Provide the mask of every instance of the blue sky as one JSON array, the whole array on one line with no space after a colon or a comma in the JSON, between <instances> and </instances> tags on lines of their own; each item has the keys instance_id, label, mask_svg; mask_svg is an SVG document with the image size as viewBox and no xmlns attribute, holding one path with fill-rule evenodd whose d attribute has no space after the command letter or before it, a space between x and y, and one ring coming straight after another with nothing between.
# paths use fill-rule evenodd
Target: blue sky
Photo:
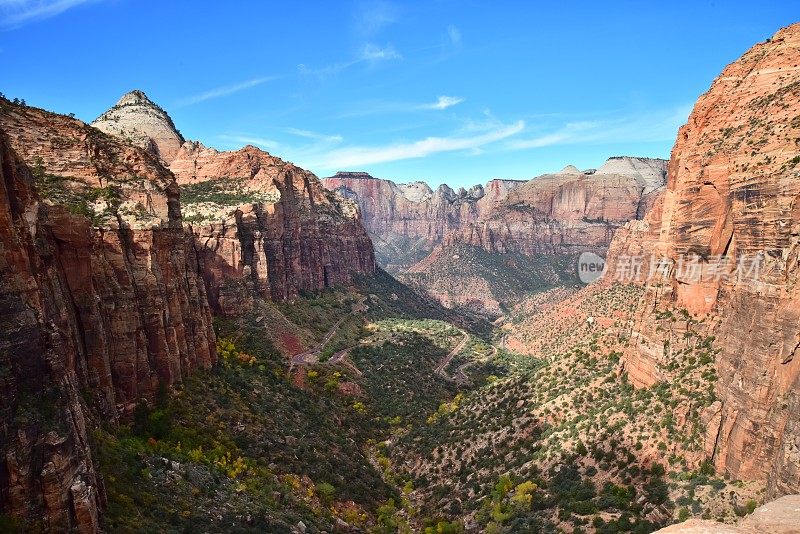
<instances>
[{"instance_id":1,"label":"blue sky","mask_svg":"<svg viewBox=\"0 0 800 534\"><path fill-rule=\"evenodd\" d=\"M498 177L526 179L573 164L581 168L596 167L612 154L668 157L676 133L697 98L723 68L752 45L800 18L795 1L725 2L672 2L668 7L649 2L491 2L463 1L392 2L388 1L301 2L81 0L0 0L0 92L35 105L91 121L130 89L140 88L169 112L185 137L225 150L251 143L326 177L338 170L364 170L380 177L464 186Z\"/></svg>"}]
</instances>

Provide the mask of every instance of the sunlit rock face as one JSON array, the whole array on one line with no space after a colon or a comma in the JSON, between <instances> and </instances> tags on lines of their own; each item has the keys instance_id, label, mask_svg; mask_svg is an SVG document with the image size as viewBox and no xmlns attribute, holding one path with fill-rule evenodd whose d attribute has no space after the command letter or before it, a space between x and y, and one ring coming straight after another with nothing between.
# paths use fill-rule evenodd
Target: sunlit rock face
<instances>
[{"instance_id":1,"label":"sunlit rock face","mask_svg":"<svg viewBox=\"0 0 800 534\"><path fill-rule=\"evenodd\" d=\"M462 189L454 190L444 184L433 190L424 182L397 184L389 180L379 179L362 172L341 172L322 180L325 187L357 202L361 210L363 223L373 240L378 261L387 271L395 273L403 271L429 254L449 232L460 229L484 215L498 202L503 200L509 192L525 182L510 180L491 180L485 186L477 185L468 190Z\"/></svg>"},{"instance_id":2,"label":"sunlit rock face","mask_svg":"<svg viewBox=\"0 0 800 534\"><path fill-rule=\"evenodd\" d=\"M173 159L184 142L184 138L176 128L172 120L165 111L150 100L142 91L134 90L122 96L116 105L97 118L91 125L100 130L110 135L116 136L144 149L168 164Z\"/></svg>"},{"instance_id":3,"label":"sunlit rock face","mask_svg":"<svg viewBox=\"0 0 800 534\"><path fill-rule=\"evenodd\" d=\"M220 152L195 143L185 143L170 166L184 192L184 212L194 234L198 258L211 303L215 310L228 314L238 313L252 306L252 297L280 300L293 300L302 291L313 291L349 283L354 274L372 274L375 270L375 258L371 241L361 222L361 215L355 202L325 189L315 175L252 146L230 152ZM228 188L224 191L237 197L229 201L193 192L197 189L210 186Z\"/></svg>"},{"instance_id":4,"label":"sunlit rock face","mask_svg":"<svg viewBox=\"0 0 800 534\"><path fill-rule=\"evenodd\" d=\"M709 424L706 451L717 467L734 478L769 480L768 496L800 491L800 294L798 283L800 244L800 34L800 24L782 29L769 41L756 45L725 69L696 104L687 124L681 128L670 159L667 188L644 221L636 221L617 233L611 248L609 263L612 272L623 256L666 257L674 267L650 281L632 349L626 355L626 366L633 382L645 387L660 379L659 367L669 362L653 309L672 306L704 319L722 350L717 356L719 406L706 416ZM700 276L690 276L676 266L689 260L698 263Z\"/></svg>"},{"instance_id":5,"label":"sunlit rock face","mask_svg":"<svg viewBox=\"0 0 800 534\"><path fill-rule=\"evenodd\" d=\"M494 204L481 219L448 236L444 244L466 243L482 247L491 252L519 252L525 254L554 254L592 249L604 250L609 244L615 230L630 220L641 219L652 203L655 195L665 185L667 161L648 158L616 157L608 160L599 170L583 173L571 165L558 173L539 176L509 192L503 200Z\"/></svg>"},{"instance_id":6,"label":"sunlit rock face","mask_svg":"<svg viewBox=\"0 0 800 534\"><path fill-rule=\"evenodd\" d=\"M302 291L313 291L350 282L354 274L370 274L376 270L372 242L363 227L356 204L325 189L313 174L252 146L235 151L220 151L192 141L184 141L165 112L139 91L132 91L121 98L119 103L92 124L117 137L145 147L156 146L156 152L180 185L183 222L193 236L193 249L212 309L223 314L241 313L251 308L255 299L292 300Z\"/></svg>"}]
</instances>

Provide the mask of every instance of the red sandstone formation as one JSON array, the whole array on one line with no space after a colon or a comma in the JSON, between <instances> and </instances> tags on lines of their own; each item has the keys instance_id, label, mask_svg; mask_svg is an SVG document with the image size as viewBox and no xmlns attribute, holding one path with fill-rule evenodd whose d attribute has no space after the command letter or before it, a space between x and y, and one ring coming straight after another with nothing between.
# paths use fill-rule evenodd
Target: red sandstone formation
<instances>
[{"instance_id":1,"label":"red sandstone formation","mask_svg":"<svg viewBox=\"0 0 800 534\"><path fill-rule=\"evenodd\" d=\"M716 337L719 401L702 417L708 426L706 452L718 468L734 478L769 480L768 497L800 491L800 262L800 35L800 23L780 30L772 39L755 46L726 68L697 103L686 125L680 129L670 162L667 191L646 220L634 222L616 235L610 255L611 274L622 256L643 254L669 258L674 264L667 274L650 281L634 332L634 342L624 358L631 381L642 387L660 379L660 367L670 362L654 308L677 307L706 320L709 334ZM744 258L748 267L760 253L760 272L739 278L732 268ZM703 277L692 276L676 267L681 260L698 262ZM720 270L719 256L729 258L729 266Z\"/></svg>"},{"instance_id":2,"label":"red sandstone formation","mask_svg":"<svg viewBox=\"0 0 800 534\"><path fill-rule=\"evenodd\" d=\"M220 152L195 143L185 143L170 167L187 192L195 184L220 184L223 188L235 183L242 198L233 205L222 206L213 202L184 203L186 214L198 216L192 224L200 266L214 310L229 314L242 312L252 304L252 295L278 300L295 299L301 291L312 291L350 282L354 273L374 273L375 265L372 243L361 223L357 205L325 189L313 174L251 146L232 152Z\"/></svg>"},{"instance_id":3,"label":"red sandstone formation","mask_svg":"<svg viewBox=\"0 0 800 534\"><path fill-rule=\"evenodd\" d=\"M251 307L254 297L291 299L303 290L314 290L349 281L352 274L375 271L371 242L360 223L356 205L324 189L314 175L251 147L226 154L189 142L168 157L161 139L136 128L151 123L137 119L161 110L136 91L136 102L120 104L129 112L115 115L116 135L154 140L140 150L73 119L0 101L1 152L4 189L0 198L0 257L3 336L0 365L3 386L0 461L0 502L5 513L25 521L42 519L44 529L96 531L104 494L88 445L86 420L96 416L113 421L129 413L137 402L154 399L159 386L174 384L197 368L209 368L216 360L210 309L237 314ZM180 182L200 189L183 192L192 225L183 224L179 183L162 162L171 159Z\"/></svg>"},{"instance_id":4,"label":"red sandstone formation","mask_svg":"<svg viewBox=\"0 0 800 534\"><path fill-rule=\"evenodd\" d=\"M495 204L491 210L476 222L450 234L444 241L444 245L467 244L481 247L492 253L518 252L526 255L566 253L593 249L603 251L609 244L615 230L628 221L641 218L652 203L653 196L663 187L666 175L666 161L657 159L620 157L610 159L599 169L590 174L582 173L570 165L559 173L540 176L511 191L503 201Z\"/></svg>"},{"instance_id":5,"label":"red sandstone formation","mask_svg":"<svg viewBox=\"0 0 800 534\"><path fill-rule=\"evenodd\" d=\"M485 211L477 220L451 231L429 255L399 275L404 281L423 290L447 306L473 309L481 313L498 314L528 293L550 288L574 279L575 258L582 252L604 253L616 230L629 220L641 218L665 184L667 161L645 158L615 157L608 160L600 169L582 172L570 165L558 173L540 176L515 188Z\"/></svg>"},{"instance_id":6,"label":"red sandstone formation","mask_svg":"<svg viewBox=\"0 0 800 534\"><path fill-rule=\"evenodd\" d=\"M375 178L364 172L339 172L334 176L321 180L326 187L354 200L359 204L364 224L374 243L379 262L391 273L405 270L431 252L449 232L460 229L489 212L496 203L503 200L508 193L525 182L510 180L490 180L485 187L477 185L468 190L460 189L456 191L443 184L434 191L425 182L414 182L406 184L396 184L392 181Z\"/></svg>"},{"instance_id":7,"label":"red sandstone formation","mask_svg":"<svg viewBox=\"0 0 800 534\"><path fill-rule=\"evenodd\" d=\"M350 282L354 273L374 273L375 265L372 243L361 224L358 210L352 201L341 198L326 190L313 174L251 146L236 151L222 152L195 142L184 142L166 113L138 90L123 96L118 104L99 118L93 124L113 135L134 140L147 147L154 145L182 187L183 215L193 234L198 263L212 308L219 313L234 314L250 310L255 296L277 300L295 299L301 291L313 291Z\"/></svg>"},{"instance_id":8,"label":"red sandstone formation","mask_svg":"<svg viewBox=\"0 0 800 534\"><path fill-rule=\"evenodd\" d=\"M105 497L88 445L87 420L94 413L113 421L143 399L153 399L159 386L174 384L198 367L210 367L216 360L210 310L202 283L195 273L196 257L181 224L178 187L172 176L147 152L127 146L74 119L0 101L0 154L2 173L0 196L0 316L4 335L0 341L0 378L3 393L0 402L0 497L5 513L23 520L38 521L46 530L92 532L98 530L98 511ZM34 178L40 195L31 189Z\"/></svg>"}]
</instances>

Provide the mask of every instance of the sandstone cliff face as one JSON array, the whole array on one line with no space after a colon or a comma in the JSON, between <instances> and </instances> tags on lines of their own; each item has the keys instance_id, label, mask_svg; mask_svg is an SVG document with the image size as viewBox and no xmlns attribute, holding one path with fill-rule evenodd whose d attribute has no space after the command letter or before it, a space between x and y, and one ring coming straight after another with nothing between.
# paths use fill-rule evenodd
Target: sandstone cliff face
<instances>
[{"instance_id":1,"label":"sandstone cliff face","mask_svg":"<svg viewBox=\"0 0 800 534\"><path fill-rule=\"evenodd\" d=\"M628 221L640 218L654 202L665 183L667 161L645 158L617 157L608 160L600 169L583 172L570 165L558 173L540 176L509 191L490 204L477 219L449 232L430 254L399 275L403 281L423 290L446 305L472 309L479 312L497 315L527 294L574 282L576 258L582 252L604 253L617 229Z\"/></svg>"},{"instance_id":2,"label":"sandstone cliff face","mask_svg":"<svg viewBox=\"0 0 800 534\"><path fill-rule=\"evenodd\" d=\"M193 269L193 249L181 225L178 189L171 174L146 152L122 144L76 120L0 101L0 158L3 164L0 197L0 318L4 335L0 340L0 409L0 512L60 532L72 528L89 533L98 529L98 510L105 496L88 447L87 420L94 413L113 421L142 399L153 399L159 386L174 384L198 367L210 367L216 359L210 312L203 285Z\"/></svg>"},{"instance_id":3,"label":"sandstone cliff face","mask_svg":"<svg viewBox=\"0 0 800 534\"><path fill-rule=\"evenodd\" d=\"M560 254L590 250L603 251L610 243L614 231L628 221L641 218L652 203L653 195L662 188L666 179L666 161L657 159L621 157L610 159L599 169L589 174L582 173L570 165L559 173L540 176L511 191L503 201L495 204L492 209L476 222L450 234L444 241L445 246L460 243L482 247L489 252L498 253L517 252L528 255L541 254Z\"/></svg>"},{"instance_id":4,"label":"sandstone cliff face","mask_svg":"<svg viewBox=\"0 0 800 534\"><path fill-rule=\"evenodd\" d=\"M644 299L632 346L624 358L633 382L646 386L660 379L660 368L669 362L669 352L664 350L654 308L676 307L705 318L709 333L717 338L718 403L703 417L708 425L706 452L719 469L735 478L769 480L769 497L800 490L800 288L798 284L800 241L800 24L779 31L771 40L754 46L742 58L728 66L696 104L687 124L680 129L670 162L667 190L646 221L633 223L618 234L612 247L611 271L622 255L651 255L672 260L672 267L648 283L648 298ZM697 265L693 271L678 268L681 261ZM744 269L733 270L744 259Z\"/></svg>"},{"instance_id":5,"label":"sandstone cliff face","mask_svg":"<svg viewBox=\"0 0 800 534\"><path fill-rule=\"evenodd\" d=\"M512 190L525 182L509 180L491 180L486 186L476 185L468 190L460 189L456 191L444 184L434 191L425 183L396 184L392 181L374 178L367 173L351 172L340 172L333 176L322 180L326 187L356 201L360 207L364 225L373 239L379 263L390 272L403 271L427 255L450 232L461 228L476 220L489 211L495 203L502 200Z\"/></svg>"},{"instance_id":6,"label":"sandstone cliff face","mask_svg":"<svg viewBox=\"0 0 800 534\"><path fill-rule=\"evenodd\" d=\"M185 143L170 167L183 187L185 212L192 222L196 251L211 303L215 310L227 314L240 313L252 305L252 295L275 300L295 299L301 291L313 291L350 282L353 273L372 274L376 268L371 240L363 228L356 204L325 189L313 174L251 146L232 152L220 152L195 143Z\"/></svg>"},{"instance_id":7,"label":"sandstone cliff face","mask_svg":"<svg viewBox=\"0 0 800 534\"><path fill-rule=\"evenodd\" d=\"M133 144L144 149L168 163L173 159L185 140L175 127L171 119L166 112L151 101L142 91L134 90L122 96L116 105L97 118L91 125L108 134L127 140Z\"/></svg>"},{"instance_id":8,"label":"sandstone cliff face","mask_svg":"<svg viewBox=\"0 0 800 534\"><path fill-rule=\"evenodd\" d=\"M118 104L95 121L94 125L115 136L139 141L142 146L156 145L158 155L166 162L180 184L184 219L193 235L198 269L203 278L211 306L217 312L227 314L243 313L252 307L254 297L282 300L295 299L301 291L313 291L350 282L352 273L374 273L375 263L372 242L363 227L356 204L325 189L313 174L251 146L236 151L222 152L195 142L182 140L168 115L138 90L123 96Z\"/></svg>"}]
</instances>

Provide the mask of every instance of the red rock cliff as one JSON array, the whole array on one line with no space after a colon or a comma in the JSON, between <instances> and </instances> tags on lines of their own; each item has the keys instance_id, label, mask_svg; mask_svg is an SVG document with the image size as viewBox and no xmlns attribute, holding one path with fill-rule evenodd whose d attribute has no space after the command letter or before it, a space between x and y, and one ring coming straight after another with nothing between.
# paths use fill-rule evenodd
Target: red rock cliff
<instances>
[{"instance_id":1,"label":"red rock cliff","mask_svg":"<svg viewBox=\"0 0 800 534\"><path fill-rule=\"evenodd\" d=\"M121 98L118 104L98 118L93 124L107 133L135 143L160 157L175 175L182 191L183 212L193 234L198 268L204 280L211 306L217 312L227 314L241 313L251 308L256 297L291 301L302 291L313 291L350 282L353 273L374 273L375 263L372 241L364 230L356 204L326 190L315 175L251 146L236 151L222 152L191 141L185 142L166 113L139 91L132 91Z\"/></svg>"},{"instance_id":2,"label":"red rock cliff","mask_svg":"<svg viewBox=\"0 0 800 534\"><path fill-rule=\"evenodd\" d=\"M356 204L325 189L315 175L251 146L232 152L220 152L195 143L185 143L170 166L183 188L185 210L192 224L200 267L213 309L226 314L238 313L250 308L254 294L272 300L292 300L302 291L313 291L350 282L353 273L372 274L376 268L372 243L362 224Z\"/></svg>"},{"instance_id":3,"label":"red rock cliff","mask_svg":"<svg viewBox=\"0 0 800 534\"><path fill-rule=\"evenodd\" d=\"M590 250L604 251L611 241L615 230L628 221L641 218L652 201L652 196L664 186L666 174L666 161L646 158L617 157L609 159L599 170L584 174L571 166L558 173L539 176L510 192L505 199L496 203L481 219L447 235L443 245L467 244L481 247L492 253L518 252L526 255L543 254L560 254Z\"/></svg>"},{"instance_id":4,"label":"red rock cliff","mask_svg":"<svg viewBox=\"0 0 800 534\"><path fill-rule=\"evenodd\" d=\"M3 165L0 186L0 318L3 334L0 343L0 513L39 524L44 530L93 532L98 529L98 512L104 498L102 485L96 474L87 439L87 420L94 414L113 421L141 399L153 399L160 384L174 384L198 367L210 367L216 359L210 311L202 282L195 274L194 250L181 225L178 188L173 177L151 155L118 142L76 120L0 101L0 159Z\"/></svg>"},{"instance_id":5,"label":"red rock cliff","mask_svg":"<svg viewBox=\"0 0 800 534\"><path fill-rule=\"evenodd\" d=\"M356 201L362 213L364 225L374 241L379 262L390 272L402 271L426 256L449 232L465 227L489 211L495 203L502 200L512 190L525 182L506 180L491 180L485 187L478 185L467 190L461 189L456 191L445 185L433 190L422 181L396 185L393 181L374 178L367 173L355 172L339 172L334 176L321 180L326 187Z\"/></svg>"},{"instance_id":6,"label":"red rock cliff","mask_svg":"<svg viewBox=\"0 0 800 534\"><path fill-rule=\"evenodd\" d=\"M633 223L615 236L609 265L620 263L620 256L646 254L670 259L673 266L664 276L650 281L634 337L636 341L624 358L631 380L641 386L660 380L660 367L668 363L670 354L664 350L654 310L663 307L676 307L705 318L709 333L717 338L718 403L703 417L708 426L706 453L722 471L734 478L768 480L770 497L800 491L800 288L798 284L800 241L800 23L780 30L772 39L755 46L726 68L698 101L686 125L680 129L670 162L667 191L646 221ZM699 264L700 272L677 269L681 259ZM732 269L743 260L745 269ZM759 264L758 273L749 270Z\"/></svg>"}]
</instances>

